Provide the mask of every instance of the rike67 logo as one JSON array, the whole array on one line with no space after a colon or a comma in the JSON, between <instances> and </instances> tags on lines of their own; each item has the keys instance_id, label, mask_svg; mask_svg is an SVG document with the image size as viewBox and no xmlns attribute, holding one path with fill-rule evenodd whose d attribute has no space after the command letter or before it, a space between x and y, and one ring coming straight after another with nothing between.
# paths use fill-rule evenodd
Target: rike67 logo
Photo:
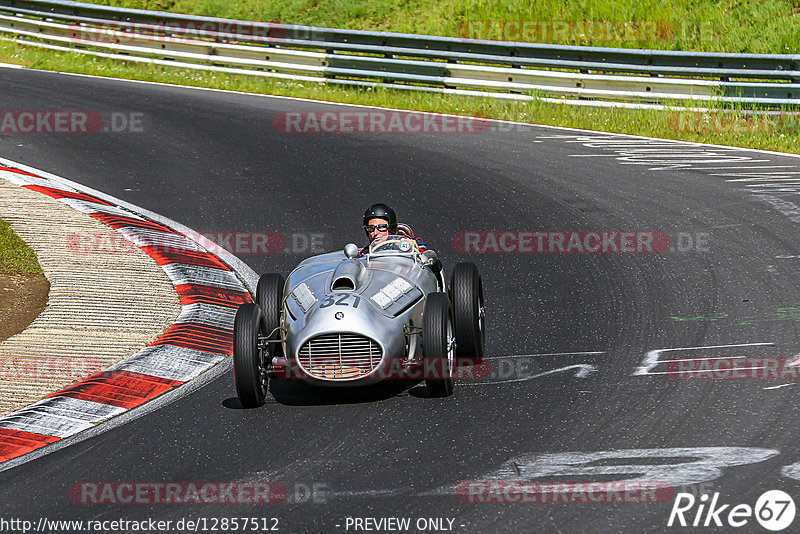
<instances>
[{"instance_id":1,"label":"rike67 logo","mask_svg":"<svg viewBox=\"0 0 800 534\"><path fill-rule=\"evenodd\" d=\"M687 527L724 527L738 528L749 524L754 518L760 526L770 531L782 531L791 525L794 520L796 513L795 504L791 496L780 490L770 490L761 495L757 500L754 507L747 504L724 504L720 502L720 495L717 491L711 497L704 492L698 499L691 493L678 493L674 503L667 523L668 527L676 526Z\"/></svg>"}]
</instances>

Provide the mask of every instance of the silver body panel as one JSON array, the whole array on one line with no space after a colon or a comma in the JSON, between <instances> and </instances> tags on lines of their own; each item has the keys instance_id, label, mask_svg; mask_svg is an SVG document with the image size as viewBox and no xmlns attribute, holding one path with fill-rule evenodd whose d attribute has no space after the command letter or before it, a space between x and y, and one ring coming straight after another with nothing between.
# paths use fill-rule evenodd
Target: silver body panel
<instances>
[{"instance_id":1,"label":"silver body panel","mask_svg":"<svg viewBox=\"0 0 800 534\"><path fill-rule=\"evenodd\" d=\"M299 372L300 378L316 385L331 386L349 386L374 383L401 369L403 360L414 356L419 346L418 335L407 336L404 327L421 327L424 304L429 293L438 291L436 275L421 263L418 255L399 254L373 255L352 259L347 258L343 252L332 252L305 259L289 274L284 289L283 322L284 334L284 353L287 359L287 366ZM353 346L366 347L367 343L356 343L349 334L366 337L377 343L381 352L380 362L368 372L356 370L356 365L347 365L347 353L336 363L331 355L319 359L322 363L315 365L306 357L314 352L315 340L320 336L328 336L319 343L331 350L338 338L341 347L352 341ZM300 356L300 348L304 349L304 360ZM331 334L348 334L337 338ZM338 376L335 370L337 365L341 368ZM379 291L384 295L373 298ZM312 340L310 347L304 344Z\"/></svg>"}]
</instances>

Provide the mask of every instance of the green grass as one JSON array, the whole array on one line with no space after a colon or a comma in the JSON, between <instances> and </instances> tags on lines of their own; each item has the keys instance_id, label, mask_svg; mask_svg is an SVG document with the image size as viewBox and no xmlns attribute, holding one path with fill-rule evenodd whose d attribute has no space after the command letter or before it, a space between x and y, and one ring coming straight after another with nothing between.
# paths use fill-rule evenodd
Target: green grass
<instances>
[{"instance_id":1,"label":"green grass","mask_svg":"<svg viewBox=\"0 0 800 534\"><path fill-rule=\"evenodd\" d=\"M483 0L223 0L97 0L101 4L240 19L323 26L469 37L514 38L501 32L512 21L535 28L534 40L571 44L756 53L800 53L800 0L764 0L760 2L699 0L677 0L667 3L650 0L598 0L589 5L577 0L507 0L502 2ZM43 50L0 41L0 61L44 69L159 82L395 108L481 116L518 121L797 153L800 149L797 121L753 121L745 115L731 116L715 112L705 116L678 116L673 112L578 107L544 102L513 102L477 97L429 94L412 91L360 90L310 82L282 82L249 75L232 75L101 59L77 54ZM576 29L582 21L611 21L608 30L581 37ZM470 35L477 28L501 34Z\"/></svg>"},{"instance_id":2,"label":"green grass","mask_svg":"<svg viewBox=\"0 0 800 534\"><path fill-rule=\"evenodd\" d=\"M247 75L232 75L163 66L153 66L93 57L70 52L49 51L0 40L0 62L15 63L35 68L247 92L288 96L375 106L477 116L534 123L622 133L796 153L800 152L800 140L797 122L771 123L761 119L751 128L752 120L743 115L721 119L721 111L705 116L686 115L682 119L673 112L582 107L538 101L512 102L486 98L386 90L358 90L319 83L278 81Z\"/></svg>"},{"instance_id":3,"label":"green grass","mask_svg":"<svg viewBox=\"0 0 800 534\"><path fill-rule=\"evenodd\" d=\"M38 263L36 254L23 242L4 220L0 219L0 274L42 274L42 270Z\"/></svg>"},{"instance_id":4,"label":"green grass","mask_svg":"<svg viewBox=\"0 0 800 534\"><path fill-rule=\"evenodd\" d=\"M511 21L521 21L540 29L513 39L570 44L624 47L759 53L800 53L800 0L761 0L757 2L740 0L675 0L668 2L657 0L598 0L588 3L583 0L248 0L94 0L99 4L228 18L330 27L465 37L470 37L470 21L501 21L514 38L514 26L505 25ZM611 32L598 25L588 33L579 31L584 21L629 24Z\"/></svg>"}]
</instances>

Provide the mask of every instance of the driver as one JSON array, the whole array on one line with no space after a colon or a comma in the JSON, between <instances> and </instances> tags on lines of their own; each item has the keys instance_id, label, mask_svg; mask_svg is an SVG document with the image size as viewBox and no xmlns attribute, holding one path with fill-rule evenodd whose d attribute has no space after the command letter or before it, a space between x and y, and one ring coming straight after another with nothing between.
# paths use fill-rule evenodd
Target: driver
<instances>
[{"instance_id":1,"label":"driver","mask_svg":"<svg viewBox=\"0 0 800 534\"><path fill-rule=\"evenodd\" d=\"M368 252L370 244L377 239L380 240L384 239L389 235L396 235L398 231L397 217L393 209L387 205L382 203L377 203L369 207L365 212L363 216L363 221L364 229L369 239L370 243L359 251L359 256L363 256ZM442 267L441 260L437 259L428 267L436 275L440 288L443 288L443 280L440 274ZM407 239L415 241L421 253L428 250L422 239L407 235Z\"/></svg>"},{"instance_id":2,"label":"driver","mask_svg":"<svg viewBox=\"0 0 800 534\"><path fill-rule=\"evenodd\" d=\"M369 244L360 250L359 256L365 255L368 251L370 244L377 239L384 239L389 235L396 235L398 230L397 216L393 209L387 205L382 203L378 203L370 206L365 212L363 216L363 223L365 232L369 240ZM421 253L428 249L421 238L415 238L408 236L409 239L415 241Z\"/></svg>"}]
</instances>

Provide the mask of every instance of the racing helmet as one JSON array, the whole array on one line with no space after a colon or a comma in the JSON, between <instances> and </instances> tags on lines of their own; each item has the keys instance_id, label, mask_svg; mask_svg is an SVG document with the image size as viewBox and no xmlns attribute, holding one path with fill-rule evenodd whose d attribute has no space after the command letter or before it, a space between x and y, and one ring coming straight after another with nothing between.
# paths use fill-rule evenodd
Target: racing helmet
<instances>
[{"instance_id":1,"label":"racing helmet","mask_svg":"<svg viewBox=\"0 0 800 534\"><path fill-rule=\"evenodd\" d=\"M363 225L366 226L371 219L377 218L385 220L389 226L389 234L395 234L397 231L397 216L393 209L387 205L382 203L376 203L367 208L363 216Z\"/></svg>"}]
</instances>

